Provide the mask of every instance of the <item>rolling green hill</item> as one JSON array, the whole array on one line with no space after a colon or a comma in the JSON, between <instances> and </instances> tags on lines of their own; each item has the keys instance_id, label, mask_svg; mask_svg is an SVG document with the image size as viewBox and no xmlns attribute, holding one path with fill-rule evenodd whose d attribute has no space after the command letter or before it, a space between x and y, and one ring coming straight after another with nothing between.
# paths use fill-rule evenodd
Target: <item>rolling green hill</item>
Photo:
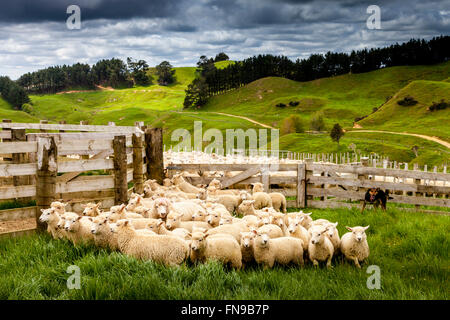
<instances>
[{"instance_id":1,"label":"rolling green hill","mask_svg":"<svg viewBox=\"0 0 450 320\"><path fill-rule=\"evenodd\" d=\"M409 66L388 68L362 74L350 74L300 83L283 78L271 77L258 80L236 90L212 97L203 109L183 110L184 90L196 75L196 67L175 68L176 82L168 86L158 86L155 68L148 70L153 82L148 86L114 90L99 90L31 96L31 104L25 105L25 112L13 110L9 104L0 99L0 116L19 122L36 122L43 118L53 122L65 120L69 123L77 123L82 120L88 120L92 124L105 124L112 120L118 125L133 125L135 121L143 121L147 124L163 127L166 146L177 143L169 140L174 129L183 128L192 131L194 120L202 120L204 133L208 128L227 129L259 129L259 125L246 120L213 113L219 112L246 117L277 128L283 119L291 114L297 114L303 119L306 127L311 114L322 110L328 128L338 121L347 131L339 146L331 141L327 134L291 134L280 137L280 148L298 152L320 153L325 152L346 152L350 143L356 144L358 149L366 153L373 152L389 156L393 160L415 162L421 164L438 165L450 161L450 150L438 144L415 137L378 133L349 132L356 117L370 115L358 123L365 129L394 131L435 135L450 141L449 110L430 112L425 109L434 101L450 100L450 62L430 66ZM408 95L414 97L419 103L411 107L401 107L396 102ZM411 149L414 145L420 146L417 159ZM225 67L234 61L217 62L217 67ZM290 101L299 101L295 108L288 105ZM279 103L287 104L284 108L275 107ZM381 106L377 112L372 113L373 109Z\"/></svg>"},{"instance_id":2,"label":"rolling green hill","mask_svg":"<svg viewBox=\"0 0 450 320\"><path fill-rule=\"evenodd\" d=\"M370 129L374 128L384 130L399 131L403 131L428 134L444 138L449 139L450 135L450 109L431 111L427 110L434 102L438 102L442 99L450 103L450 83L441 81L430 81L418 80L410 83L399 91L379 110L357 123L366 128ZM406 97L413 97L418 103L413 106L402 106L397 103L402 100Z\"/></svg>"}]
</instances>

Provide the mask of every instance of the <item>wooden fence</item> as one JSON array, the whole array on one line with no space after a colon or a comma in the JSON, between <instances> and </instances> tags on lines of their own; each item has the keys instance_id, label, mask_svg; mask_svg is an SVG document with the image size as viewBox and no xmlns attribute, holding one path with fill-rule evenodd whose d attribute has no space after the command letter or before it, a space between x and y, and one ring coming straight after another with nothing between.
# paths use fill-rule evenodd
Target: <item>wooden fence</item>
<instances>
[{"instance_id":1,"label":"wooden fence","mask_svg":"<svg viewBox=\"0 0 450 320\"><path fill-rule=\"evenodd\" d=\"M207 172L216 172L221 171L230 173L219 179L225 187L242 188L251 189L250 183L262 182L266 191L273 192L281 192L288 197L288 207L295 207L330 208L345 207L349 208L358 206L368 188L375 187L389 190L393 199L388 202L415 205L418 209L420 205L443 207L450 207L450 174L438 172L427 172L416 170L369 167L367 163L347 164L334 164L314 163L311 158L297 163L273 164L264 165L258 164L172 164L168 169L170 175L182 171L187 171L185 179L195 185L202 184L207 184L214 178L209 176Z\"/></svg>"},{"instance_id":2,"label":"wooden fence","mask_svg":"<svg viewBox=\"0 0 450 320\"><path fill-rule=\"evenodd\" d=\"M0 179L4 179L0 188L0 202L15 200L36 200L36 206L5 210L0 210L0 221L16 220L36 217L38 227L42 227L38 220L40 209L48 208L52 201L59 200L70 203L68 209L78 212L82 210L80 203L101 202L103 207L107 208L115 204L127 202L130 191L142 193L144 178L155 178L162 182L163 163L154 156L159 150L162 158L162 128L148 128L137 122L135 127L115 126L112 122L107 126L52 124L42 123L12 123L7 121L0 124L2 141L0 145Z\"/></svg>"}]
</instances>

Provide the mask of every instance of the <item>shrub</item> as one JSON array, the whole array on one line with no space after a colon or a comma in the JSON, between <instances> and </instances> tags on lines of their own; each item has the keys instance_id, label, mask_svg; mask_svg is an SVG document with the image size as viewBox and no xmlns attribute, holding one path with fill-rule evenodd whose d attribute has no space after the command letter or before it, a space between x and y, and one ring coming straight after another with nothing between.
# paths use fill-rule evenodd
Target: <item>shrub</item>
<instances>
[{"instance_id":1,"label":"shrub","mask_svg":"<svg viewBox=\"0 0 450 320\"><path fill-rule=\"evenodd\" d=\"M337 142L339 145L339 141L342 137L345 134L341 126L337 123L333 126L333 127L330 133L330 137L331 137L333 141Z\"/></svg>"},{"instance_id":2,"label":"shrub","mask_svg":"<svg viewBox=\"0 0 450 320\"><path fill-rule=\"evenodd\" d=\"M289 104L289 106L293 107L298 106L300 102L298 101L290 101Z\"/></svg>"},{"instance_id":3,"label":"shrub","mask_svg":"<svg viewBox=\"0 0 450 320\"><path fill-rule=\"evenodd\" d=\"M298 115L294 115L294 114L289 116L284 119L281 125L281 134L283 135L291 133L303 133L304 131L304 126L301 119Z\"/></svg>"},{"instance_id":4,"label":"shrub","mask_svg":"<svg viewBox=\"0 0 450 320\"><path fill-rule=\"evenodd\" d=\"M433 102L433 104L427 109L430 111L443 110L449 107L450 107L450 103L444 101L446 100L442 99L439 103Z\"/></svg>"},{"instance_id":5,"label":"shrub","mask_svg":"<svg viewBox=\"0 0 450 320\"><path fill-rule=\"evenodd\" d=\"M286 106L286 104L282 103L278 103L276 106L276 107L281 108L285 108Z\"/></svg>"},{"instance_id":6,"label":"shrub","mask_svg":"<svg viewBox=\"0 0 450 320\"><path fill-rule=\"evenodd\" d=\"M410 96L406 96L401 100L398 101L397 104L403 106L413 106L417 104L418 103L414 98Z\"/></svg>"},{"instance_id":7,"label":"shrub","mask_svg":"<svg viewBox=\"0 0 450 320\"><path fill-rule=\"evenodd\" d=\"M320 112L317 112L311 117L310 122L310 129L314 131L325 131L326 129L323 117L323 113L319 111Z\"/></svg>"}]
</instances>

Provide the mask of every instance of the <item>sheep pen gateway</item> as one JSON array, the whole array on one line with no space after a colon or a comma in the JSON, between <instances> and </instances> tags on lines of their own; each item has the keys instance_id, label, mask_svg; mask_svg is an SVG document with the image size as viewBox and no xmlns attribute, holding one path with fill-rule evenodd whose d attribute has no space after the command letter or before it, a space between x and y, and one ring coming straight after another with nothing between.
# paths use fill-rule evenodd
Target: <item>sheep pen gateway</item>
<instances>
[{"instance_id":1,"label":"sheep pen gateway","mask_svg":"<svg viewBox=\"0 0 450 320\"><path fill-rule=\"evenodd\" d=\"M164 165L168 176L183 172L184 179L194 185L208 184L216 177L222 185L245 190L249 183L261 182L266 191L283 192L288 199L288 213L293 213L302 208L308 208L314 221L325 219L338 222L337 229L342 236L346 231L346 226L370 226L366 234L371 253L361 271L339 253L333 258L332 269L325 268L322 262L318 269L308 262L304 267L280 266L266 270L256 263L250 263L241 270L229 269L220 263L212 261L201 264L193 264L188 261L174 267L148 261L142 262L129 256L90 244L72 245L68 239L56 240L46 234L38 233L21 237L0 239L0 270L2 277L0 284L0 298L39 299L238 299L448 299L448 292L441 284L448 276L448 237L449 217L445 215L426 215L422 212L414 210L414 206L429 206L435 212L439 207L448 208L448 173L378 168L362 163L340 165L308 161L282 161L278 164L226 163L227 159L219 159L222 163L189 163L185 154L165 153L163 163L162 141L150 129L129 127L127 132L120 132L122 127L104 126L87 126L61 127L45 124L36 125L28 130L57 130L92 131L97 128L106 131L81 133L29 132L28 136L36 141L4 142L2 151L12 163L2 165L3 177L15 176L29 180L12 179L12 187L3 187L3 191L9 198L22 197L36 200L36 207L15 209L9 212L26 212L25 217L36 216L36 208L47 208L51 202L58 199L69 203L67 210L80 211L82 202L101 202L104 208L127 202L133 190L139 193L144 192L144 175L162 182ZM373 185L392 190L393 203L389 202L387 212L369 210L360 215L357 201L361 200L364 189ZM68 267L76 265L81 269L81 283L79 291L67 288ZM379 267L381 281L379 287L373 285L369 266ZM18 129L9 123L12 132L2 133L5 139L13 139ZM103 170L92 176L80 175L81 171ZM75 142L63 141L71 135L81 137ZM198 158L212 159L216 156L197 154ZM413 210L402 210L402 205L409 205ZM76 159L69 158L75 153L79 153ZM21 155L21 159L8 153Z\"/></svg>"}]
</instances>

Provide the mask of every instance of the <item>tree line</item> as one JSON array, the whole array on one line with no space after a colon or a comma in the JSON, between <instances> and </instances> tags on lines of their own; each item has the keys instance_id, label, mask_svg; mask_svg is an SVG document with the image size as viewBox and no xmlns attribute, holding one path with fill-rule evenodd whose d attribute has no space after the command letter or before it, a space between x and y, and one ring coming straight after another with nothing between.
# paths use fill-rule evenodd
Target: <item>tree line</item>
<instances>
[{"instance_id":1,"label":"tree line","mask_svg":"<svg viewBox=\"0 0 450 320\"><path fill-rule=\"evenodd\" d=\"M201 106L206 103L209 97L240 87L258 79L271 76L282 77L297 81L305 81L351 73L363 73L387 67L406 65L426 65L444 62L450 60L450 36L439 36L427 41L422 39L414 39L402 44L396 44L382 48L363 49L349 53L328 52L324 54L313 54L306 59L297 59L295 62L284 56L262 55L254 56L221 69L214 68L214 59L202 56L197 64L200 76L191 83L186 90L186 97L184 103L185 108Z\"/></svg>"},{"instance_id":2,"label":"tree line","mask_svg":"<svg viewBox=\"0 0 450 320\"><path fill-rule=\"evenodd\" d=\"M21 109L22 105L29 102L30 100L25 90L14 81L12 81L9 77L1 76L0 79L0 93L3 99L9 103L16 109Z\"/></svg>"}]
</instances>

